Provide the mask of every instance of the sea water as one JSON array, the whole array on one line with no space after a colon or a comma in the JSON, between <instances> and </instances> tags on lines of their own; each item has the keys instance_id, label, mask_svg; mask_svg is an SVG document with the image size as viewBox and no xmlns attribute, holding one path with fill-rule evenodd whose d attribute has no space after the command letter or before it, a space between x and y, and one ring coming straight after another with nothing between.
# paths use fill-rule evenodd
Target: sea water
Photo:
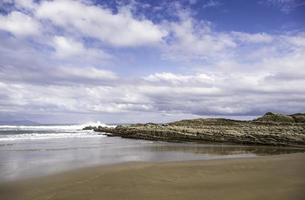
<instances>
[{"instance_id":1,"label":"sea water","mask_svg":"<svg viewBox=\"0 0 305 200\"><path fill-rule=\"evenodd\" d=\"M91 131L93 130L82 130L85 126L92 125L110 126L103 124L91 124L80 125L55 125L33 126L22 126L4 125L0 126L0 182L5 181L21 179L31 177L48 175L73 169L92 166L129 162L138 161L148 162L196 160L221 159L226 159L240 157L253 157L259 155L297 152L297 149L245 146L210 144L178 143L171 143L154 141L127 139L116 137L108 137L102 133Z\"/></svg>"}]
</instances>

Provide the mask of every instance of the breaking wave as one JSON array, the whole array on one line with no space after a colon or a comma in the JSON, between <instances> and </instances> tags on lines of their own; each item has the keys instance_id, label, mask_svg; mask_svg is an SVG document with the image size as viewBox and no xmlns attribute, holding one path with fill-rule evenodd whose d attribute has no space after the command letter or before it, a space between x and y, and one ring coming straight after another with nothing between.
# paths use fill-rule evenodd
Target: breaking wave
<instances>
[{"instance_id":1,"label":"breaking wave","mask_svg":"<svg viewBox=\"0 0 305 200\"><path fill-rule=\"evenodd\" d=\"M101 133L96 132L89 130L81 130L85 127L92 126L115 127L115 125L108 125L103 123L97 122L90 122L85 124L73 125L40 125L28 126L24 125L20 126L12 125L0 125L0 142L6 141L25 140L49 139L66 138L77 138L100 137L106 137Z\"/></svg>"},{"instance_id":2,"label":"breaking wave","mask_svg":"<svg viewBox=\"0 0 305 200\"><path fill-rule=\"evenodd\" d=\"M117 125L109 125L99 122L88 122L88 123L72 125L36 125L32 126L22 125L0 125L0 131L9 130L81 130L85 127L90 126L97 126L110 127L114 127Z\"/></svg>"}]
</instances>

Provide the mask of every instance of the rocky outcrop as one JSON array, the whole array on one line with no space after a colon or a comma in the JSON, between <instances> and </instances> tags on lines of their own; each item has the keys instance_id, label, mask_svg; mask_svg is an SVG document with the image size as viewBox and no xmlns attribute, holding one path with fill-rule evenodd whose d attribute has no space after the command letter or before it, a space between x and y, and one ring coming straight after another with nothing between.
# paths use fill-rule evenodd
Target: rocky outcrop
<instances>
[{"instance_id":1,"label":"rocky outcrop","mask_svg":"<svg viewBox=\"0 0 305 200\"><path fill-rule=\"evenodd\" d=\"M93 130L107 133L113 136L118 136L128 138L169 141L189 141L202 142L225 143L263 145L288 146L305 146L305 127L304 114L285 115L273 113L267 113L263 116L251 121L243 121L224 119L199 119L185 120L164 124L152 124L154 123L143 124L121 125L114 128L101 127L97 127Z\"/></svg>"},{"instance_id":2,"label":"rocky outcrop","mask_svg":"<svg viewBox=\"0 0 305 200\"><path fill-rule=\"evenodd\" d=\"M305 123L305 114L299 113L297 113L289 116L293 117L295 122L300 123Z\"/></svg>"},{"instance_id":3,"label":"rocky outcrop","mask_svg":"<svg viewBox=\"0 0 305 200\"><path fill-rule=\"evenodd\" d=\"M286 123L305 123L305 114L299 113L294 114L290 115L285 115L276 113L268 112L263 116L256 119L253 121L266 122L270 122L277 123L275 122Z\"/></svg>"}]
</instances>

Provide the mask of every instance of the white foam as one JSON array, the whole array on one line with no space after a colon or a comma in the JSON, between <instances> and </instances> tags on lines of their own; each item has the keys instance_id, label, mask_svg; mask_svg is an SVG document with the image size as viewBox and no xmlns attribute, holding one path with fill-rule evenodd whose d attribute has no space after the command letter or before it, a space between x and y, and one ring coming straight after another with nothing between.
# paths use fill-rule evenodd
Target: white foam
<instances>
[{"instance_id":1,"label":"white foam","mask_svg":"<svg viewBox=\"0 0 305 200\"><path fill-rule=\"evenodd\" d=\"M47 139L66 138L78 138L99 137L106 137L101 133L95 132L92 130L81 130L85 127L90 126L94 126L115 127L115 125L108 125L98 122L90 122L85 124L75 125L46 125L28 126L24 126L4 125L0 126L0 141L4 141L27 140ZM6 134L5 130L6 131L16 131L16 134ZM27 131L23 134L22 131ZM1 131L5 131L2 134Z\"/></svg>"},{"instance_id":2,"label":"white foam","mask_svg":"<svg viewBox=\"0 0 305 200\"><path fill-rule=\"evenodd\" d=\"M99 122L90 122L82 124L76 125L37 125L33 126L21 125L0 125L0 131L11 130L55 130L53 131L60 130L81 130L86 127L89 126L98 127L96 126L109 127L116 127L116 125L109 125L102 123L98 121Z\"/></svg>"},{"instance_id":3,"label":"white foam","mask_svg":"<svg viewBox=\"0 0 305 200\"><path fill-rule=\"evenodd\" d=\"M106 137L105 135L91 131L84 131L82 132L73 132L55 133L43 133L45 134L37 133L21 134L11 135L7 135L4 137L0 138L0 141L6 141L25 140L32 140L47 139L51 139L70 138L83 138L102 137Z\"/></svg>"}]
</instances>

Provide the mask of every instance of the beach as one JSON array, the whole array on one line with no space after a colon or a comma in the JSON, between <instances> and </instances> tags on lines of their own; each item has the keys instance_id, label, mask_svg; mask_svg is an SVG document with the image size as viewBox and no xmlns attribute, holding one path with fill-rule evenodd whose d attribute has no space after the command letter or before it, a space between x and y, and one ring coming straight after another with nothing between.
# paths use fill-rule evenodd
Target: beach
<instances>
[{"instance_id":1,"label":"beach","mask_svg":"<svg viewBox=\"0 0 305 200\"><path fill-rule=\"evenodd\" d=\"M86 199L135 199L222 199L274 199L278 200L291 199L305 199L305 153L296 153L292 154L261 156L250 158L222 159L194 161L154 162L132 162L121 164L105 165L74 170L53 175L3 183L0 184L0 195L1 199L19 200L36 199L63 199L67 200Z\"/></svg>"},{"instance_id":2,"label":"beach","mask_svg":"<svg viewBox=\"0 0 305 200\"><path fill-rule=\"evenodd\" d=\"M66 0L0 0L0 200L305 200L305 0L255 0L251 1L231 0Z\"/></svg>"}]
</instances>

